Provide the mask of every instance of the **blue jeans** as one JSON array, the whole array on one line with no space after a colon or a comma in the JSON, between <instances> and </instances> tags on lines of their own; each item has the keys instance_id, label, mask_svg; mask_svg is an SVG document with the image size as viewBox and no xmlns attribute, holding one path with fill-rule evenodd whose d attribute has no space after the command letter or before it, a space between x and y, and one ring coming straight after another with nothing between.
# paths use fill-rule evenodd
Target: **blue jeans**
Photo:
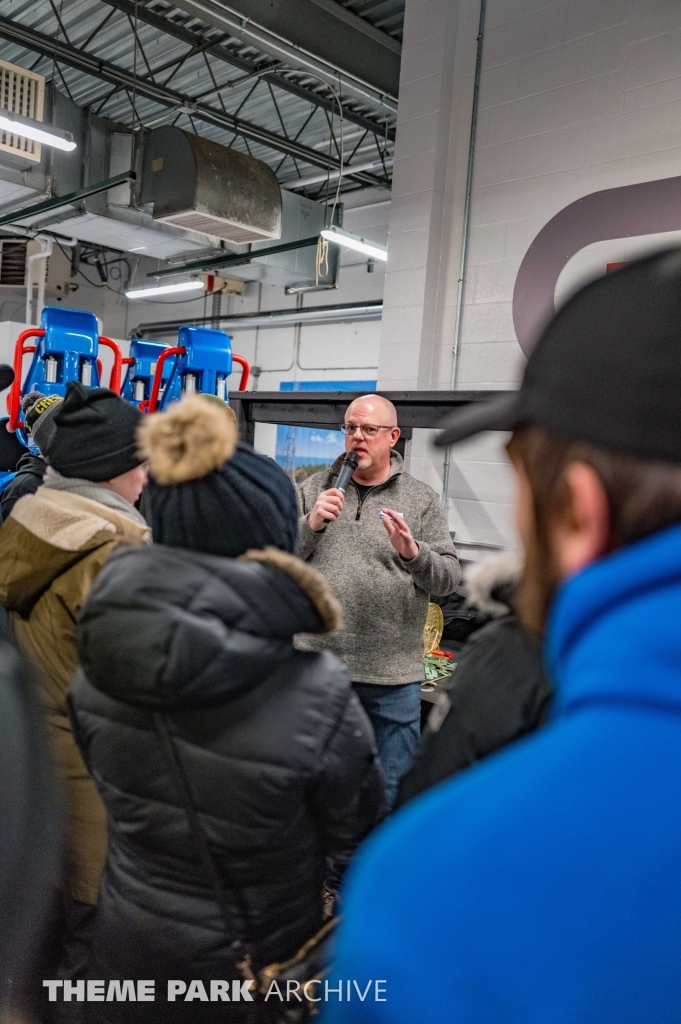
<instances>
[{"instance_id":1,"label":"blue jeans","mask_svg":"<svg viewBox=\"0 0 681 1024\"><path fill-rule=\"evenodd\" d=\"M373 726L378 752L386 780L386 800L388 809L392 810L396 800L399 782L410 766L420 734L420 715L421 711L420 682L397 685L379 685L354 682L353 687Z\"/></svg>"}]
</instances>

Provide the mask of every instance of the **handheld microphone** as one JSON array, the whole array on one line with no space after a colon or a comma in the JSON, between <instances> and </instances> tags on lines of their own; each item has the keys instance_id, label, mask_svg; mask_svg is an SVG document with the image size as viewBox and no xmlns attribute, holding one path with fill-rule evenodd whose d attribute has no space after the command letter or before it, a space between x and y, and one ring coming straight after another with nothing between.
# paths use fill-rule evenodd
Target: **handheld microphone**
<instances>
[{"instance_id":1,"label":"handheld microphone","mask_svg":"<svg viewBox=\"0 0 681 1024\"><path fill-rule=\"evenodd\" d=\"M352 451L346 454L341 467L335 487L345 493L346 490L352 476L359 464L359 457L356 452Z\"/></svg>"}]
</instances>

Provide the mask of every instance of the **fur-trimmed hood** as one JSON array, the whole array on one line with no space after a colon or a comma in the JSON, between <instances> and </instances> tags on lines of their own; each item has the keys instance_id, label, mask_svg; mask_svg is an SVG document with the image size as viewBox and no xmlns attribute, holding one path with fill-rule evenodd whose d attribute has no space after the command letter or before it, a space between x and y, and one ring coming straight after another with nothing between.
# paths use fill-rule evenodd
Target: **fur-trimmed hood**
<instances>
[{"instance_id":1,"label":"fur-trimmed hood","mask_svg":"<svg viewBox=\"0 0 681 1024\"><path fill-rule=\"evenodd\" d=\"M512 597L520 579L523 567L523 557L518 553L510 552L483 560L470 571L466 579L467 605L493 618L499 618L512 612Z\"/></svg>"},{"instance_id":2,"label":"fur-trimmed hood","mask_svg":"<svg viewBox=\"0 0 681 1024\"><path fill-rule=\"evenodd\" d=\"M248 552L236 560L160 545L141 550L126 550L111 558L97 580L84 609L78 629L78 647L82 666L89 680L97 689L125 702L150 708L185 708L219 701L257 686L293 654L293 635L302 632L326 633L341 626L340 608L320 573L293 556L272 548Z\"/></svg>"},{"instance_id":3,"label":"fur-trimmed hood","mask_svg":"<svg viewBox=\"0 0 681 1024\"><path fill-rule=\"evenodd\" d=\"M328 633L341 629L343 625L341 607L322 575L315 568L293 555L272 547L261 550L249 550L238 560L257 562L273 566L288 574L301 587L315 607L321 618L324 628L315 632Z\"/></svg>"}]
</instances>

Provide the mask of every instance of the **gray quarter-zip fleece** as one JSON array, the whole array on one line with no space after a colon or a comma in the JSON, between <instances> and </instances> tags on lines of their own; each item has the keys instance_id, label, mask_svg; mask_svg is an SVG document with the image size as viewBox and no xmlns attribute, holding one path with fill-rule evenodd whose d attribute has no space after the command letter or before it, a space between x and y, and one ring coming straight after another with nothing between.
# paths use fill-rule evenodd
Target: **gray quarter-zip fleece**
<instances>
[{"instance_id":1,"label":"gray quarter-zip fleece","mask_svg":"<svg viewBox=\"0 0 681 1024\"><path fill-rule=\"evenodd\" d=\"M325 577L343 609L344 628L326 636L298 635L295 646L305 650L331 650L346 662L353 682L393 685L423 680L423 633L430 595L444 596L454 591L460 579L460 568L443 509L435 490L404 472L401 456L393 451L389 478L370 489L362 503L354 483L349 483L341 516L317 534L311 530L306 519L320 493L334 486L342 458L327 470L313 475L298 487L299 523L298 557L314 565ZM403 514L419 547L419 554L411 561L404 560L391 545L379 513L384 506Z\"/></svg>"}]
</instances>

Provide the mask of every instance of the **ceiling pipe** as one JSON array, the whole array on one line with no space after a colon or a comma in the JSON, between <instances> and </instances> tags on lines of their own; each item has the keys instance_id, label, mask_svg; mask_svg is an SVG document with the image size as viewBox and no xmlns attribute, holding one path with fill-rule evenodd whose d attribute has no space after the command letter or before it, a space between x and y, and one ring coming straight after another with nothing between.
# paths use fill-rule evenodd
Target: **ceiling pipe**
<instances>
[{"instance_id":1,"label":"ceiling pipe","mask_svg":"<svg viewBox=\"0 0 681 1024\"><path fill-rule=\"evenodd\" d=\"M53 240L50 236L39 235L35 237L41 246L41 251L28 256L27 261L26 301L25 322L30 325L34 325L33 316L33 308L34 266L37 261L44 260L38 283L38 304L37 315L35 323L39 323L44 304L47 269L47 261L52 253L53 245Z\"/></svg>"},{"instance_id":2,"label":"ceiling pipe","mask_svg":"<svg viewBox=\"0 0 681 1024\"><path fill-rule=\"evenodd\" d=\"M383 300L373 300L366 302L347 303L301 308L293 308L237 314L221 317L219 323L222 330L236 330L336 322L345 322L380 319L382 315ZM173 333L186 322L183 320L170 320L139 324L130 334L130 338L138 338L147 335ZM213 317L193 318L192 325L214 324Z\"/></svg>"},{"instance_id":3,"label":"ceiling pipe","mask_svg":"<svg viewBox=\"0 0 681 1024\"><path fill-rule=\"evenodd\" d=\"M281 188L289 190L301 188L328 180L335 180L341 177L347 177L359 172L382 169L384 165L386 167L392 166L394 161L392 157L388 157L383 161L379 160L375 160L355 165L347 165L340 169L329 171L331 172L315 174L290 181L281 182Z\"/></svg>"}]
</instances>

